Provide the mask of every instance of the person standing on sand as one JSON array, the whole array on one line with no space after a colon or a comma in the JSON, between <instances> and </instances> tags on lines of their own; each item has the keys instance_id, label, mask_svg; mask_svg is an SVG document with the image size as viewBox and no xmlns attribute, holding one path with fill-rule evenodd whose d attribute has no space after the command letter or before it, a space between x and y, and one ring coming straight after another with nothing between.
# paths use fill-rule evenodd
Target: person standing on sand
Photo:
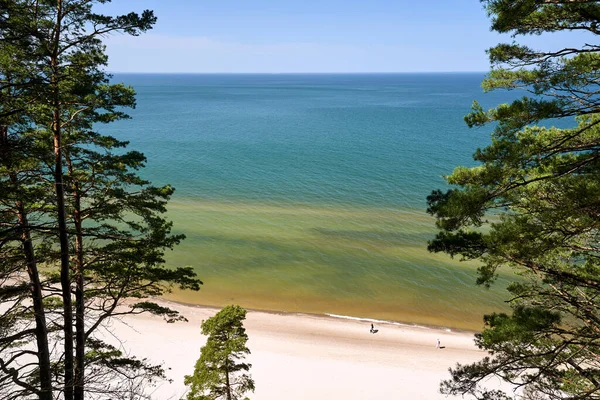
<instances>
[{"instance_id":1,"label":"person standing on sand","mask_svg":"<svg viewBox=\"0 0 600 400\"><path fill-rule=\"evenodd\" d=\"M373 333L374 329L374 326L372 322L371 326L370 333Z\"/></svg>"},{"instance_id":2,"label":"person standing on sand","mask_svg":"<svg viewBox=\"0 0 600 400\"><path fill-rule=\"evenodd\" d=\"M441 340L437 339L436 348L439 349L440 349L440 341Z\"/></svg>"}]
</instances>

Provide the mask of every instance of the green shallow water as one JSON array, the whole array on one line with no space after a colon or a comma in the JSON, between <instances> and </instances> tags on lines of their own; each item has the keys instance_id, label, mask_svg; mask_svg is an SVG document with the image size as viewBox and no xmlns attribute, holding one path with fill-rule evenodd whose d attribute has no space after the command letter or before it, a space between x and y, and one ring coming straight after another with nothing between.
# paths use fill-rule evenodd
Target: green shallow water
<instances>
[{"instance_id":1,"label":"green shallow water","mask_svg":"<svg viewBox=\"0 0 600 400\"><path fill-rule=\"evenodd\" d=\"M327 313L466 329L481 329L482 314L503 309L502 300L507 297L502 289L506 282L501 282L491 291L474 285L476 264L453 261L447 256L427 253L426 243L434 234L432 218L420 210L358 207L322 207L302 205L271 205L244 203L175 200L170 205L169 215L175 223L176 231L184 233L188 238L167 258L171 265L194 265L204 285L200 292L175 292L168 297L181 302L220 306L234 302L249 308L291 312Z\"/></svg>"}]
</instances>

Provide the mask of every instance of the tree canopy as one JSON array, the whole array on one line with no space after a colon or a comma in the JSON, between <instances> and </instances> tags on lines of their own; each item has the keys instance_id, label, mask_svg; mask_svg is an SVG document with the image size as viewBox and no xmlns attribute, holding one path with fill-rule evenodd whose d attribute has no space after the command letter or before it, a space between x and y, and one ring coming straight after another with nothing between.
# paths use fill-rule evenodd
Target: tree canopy
<instances>
[{"instance_id":1,"label":"tree canopy","mask_svg":"<svg viewBox=\"0 0 600 400\"><path fill-rule=\"evenodd\" d=\"M187 397L188 400L215 400L219 399L234 400L244 399L244 394L249 391L254 391L254 382L248 372L252 366L242 360L251 352L246 345L248 337L242 323L246 316L246 310L238 306L231 305L225 307L214 316L203 322L201 326L202 334L208 335L206 345L202 347L200 357L196 363L193 374L185 377L184 383L190 387Z\"/></svg>"},{"instance_id":2,"label":"tree canopy","mask_svg":"<svg viewBox=\"0 0 600 400\"><path fill-rule=\"evenodd\" d=\"M184 236L171 233L172 225L164 216L167 202L174 190L171 186L156 187L136 174L146 161L142 153L124 150L128 143L100 133L101 125L129 117L123 110L136 106L133 88L112 81L104 70L107 60L102 38L114 32L138 35L150 29L156 20L151 11L115 16L101 15L93 10L105 0L0 0L0 352L0 391L9 399L39 398L49 400L61 396L67 400L89 398L143 398L143 386L164 375L162 368L124 354L111 343L106 343L96 334L110 319L121 315L148 312L163 316L170 322L184 319L175 312L146 299L166 292L173 285L198 291L200 283L191 267L165 267L164 253L179 243Z\"/></svg>"},{"instance_id":3,"label":"tree canopy","mask_svg":"<svg viewBox=\"0 0 600 400\"><path fill-rule=\"evenodd\" d=\"M509 287L512 314L496 314L485 316L485 330L476 336L476 344L490 354L476 364L458 366L451 370L452 378L442 383L442 392L448 394L469 394L482 399L526 398L531 399L600 399L600 96L600 46L589 42L562 49L540 50L514 43L500 44L488 50L492 68L482 84L485 90L522 90L525 96L485 111L477 102L465 120L472 127L491 124L494 128L490 145L474 154L478 167L457 167L446 180L454 187L446 192L434 191L428 198L428 211L436 217L439 233L429 244L429 249L480 262L478 284L491 285L501 268L512 268L519 276ZM596 1L570 0L483 0L483 4L492 20L492 29L515 37L565 31L586 31L592 38L599 33L600 3ZM481 383L489 376L497 376L515 386L514 394L486 389Z\"/></svg>"}]
</instances>

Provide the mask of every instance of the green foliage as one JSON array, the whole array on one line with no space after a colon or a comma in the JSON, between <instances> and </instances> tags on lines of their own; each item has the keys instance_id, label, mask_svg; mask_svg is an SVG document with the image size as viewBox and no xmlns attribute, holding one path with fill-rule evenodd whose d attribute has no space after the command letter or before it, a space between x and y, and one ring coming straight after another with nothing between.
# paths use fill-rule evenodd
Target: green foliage
<instances>
[{"instance_id":1,"label":"green foliage","mask_svg":"<svg viewBox=\"0 0 600 400\"><path fill-rule=\"evenodd\" d=\"M142 153L126 150L127 143L95 131L104 124L128 118L125 109L135 107L135 93L132 87L110 81L111 76L103 70L108 60L102 40L109 33L124 33L136 36L150 29L156 20L151 11L115 16L100 15L93 10L106 0L60 0L54 1L0 0L0 311L0 391L8 399L33 398L50 399L60 395L67 399L82 399L84 391L95 398L141 398L145 386L154 379L164 377L162 368L124 354L94 336L111 318L145 312L162 316L169 322L186 320L175 311L146 300L150 296L160 296L174 286L198 291L201 284L191 267L166 267L164 253L172 249L185 237L171 233L172 223L165 219L166 205L175 190L170 186L156 187L136 173L147 162ZM31 350L37 348L39 362L30 362ZM127 298L134 299L128 307L121 307ZM74 307L70 305L72 293L76 295ZM74 340L64 338L75 330ZM75 341L75 351L66 346Z\"/></svg>"},{"instance_id":2,"label":"green foliage","mask_svg":"<svg viewBox=\"0 0 600 400\"><path fill-rule=\"evenodd\" d=\"M520 277L510 286L512 314L494 314L485 317L485 330L476 336L476 344L491 355L476 364L458 366L451 370L452 378L442 383L442 393L455 395L469 394L479 399L599 399L600 387L600 213L600 46L591 43L552 51L540 51L514 43L498 45L488 51L492 69L483 83L484 90L523 90L528 95L486 111L477 102L465 120L470 127L492 124L494 129L490 146L476 151L473 158L481 164L472 168L458 167L446 180L455 187L447 192L435 191L428 198L428 211L437 218L438 235L429 244L429 251L441 251L464 259L480 261L478 284L491 285L500 268L512 268ZM492 20L492 30L510 33L514 36L583 29L597 36L600 17L600 5L598 1L482 0ZM484 380L493 375L519 388L512 396L485 388ZM575 123L571 128L561 129L545 126L558 118Z\"/></svg>"},{"instance_id":3,"label":"green foliage","mask_svg":"<svg viewBox=\"0 0 600 400\"><path fill-rule=\"evenodd\" d=\"M202 334L208 335L206 345L202 347L200 357L196 363L193 375L185 376L184 383L190 387L187 397L188 400L214 400L221 399L234 400L243 399L244 393L255 390L254 383L248 372L252 365L242 361L250 351L246 345L248 337L242 323L246 316L246 311L238 306L232 305L225 307L215 315L202 323Z\"/></svg>"}]
</instances>

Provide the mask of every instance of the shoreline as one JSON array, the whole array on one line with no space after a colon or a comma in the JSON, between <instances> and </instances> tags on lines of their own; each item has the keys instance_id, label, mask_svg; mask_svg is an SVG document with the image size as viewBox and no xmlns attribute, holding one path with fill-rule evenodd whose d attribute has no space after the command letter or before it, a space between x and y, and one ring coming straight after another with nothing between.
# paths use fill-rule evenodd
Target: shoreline
<instances>
[{"instance_id":1,"label":"shoreline","mask_svg":"<svg viewBox=\"0 0 600 400\"><path fill-rule=\"evenodd\" d=\"M472 329L449 327L441 325L423 324L413 322L405 321L388 320L368 317L359 317L355 316L330 313L318 313L308 312L286 311L264 309L248 307L243 307L249 312L285 316L304 316L318 318L322 318L334 320L344 320L368 323L373 323L411 328L416 328L458 333L475 334L481 331ZM151 297L151 300L166 305L175 305L190 308L210 309L218 311L223 307L206 304L199 304L159 297Z\"/></svg>"},{"instance_id":2,"label":"shoreline","mask_svg":"<svg viewBox=\"0 0 600 400\"><path fill-rule=\"evenodd\" d=\"M370 398L410 398L432 400L448 398L438 393L439 381L451 378L447 369L458 363L471 363L483 358L486 353L476 348L473 342L473 332L456 332L437 328L390 323L375 323L376 334L369 333L370 322L323 315L271 312L248 310L247 319L243 322L249 337L248 346L251 351L248 361L253 365L250 372L256 382L256 392L248 396L254 400L273 400L285 397L293 400L311 398L317 399L340 398L355 400ZM164 364L170 383L165 382L153 389L153 398L175 400L185 395L183 376L191 373L206 339L200 333L200 323L216 313L220 307L191 305L160 299L153 300L178 311L190 322L165 323L161 318L149 315L127 316L121 319L115 318L108 328L108 333L121 339L123 349L129 349L131 354ZM435 348L438 338L443 348Z\"/></svg>"}]
</instances>

